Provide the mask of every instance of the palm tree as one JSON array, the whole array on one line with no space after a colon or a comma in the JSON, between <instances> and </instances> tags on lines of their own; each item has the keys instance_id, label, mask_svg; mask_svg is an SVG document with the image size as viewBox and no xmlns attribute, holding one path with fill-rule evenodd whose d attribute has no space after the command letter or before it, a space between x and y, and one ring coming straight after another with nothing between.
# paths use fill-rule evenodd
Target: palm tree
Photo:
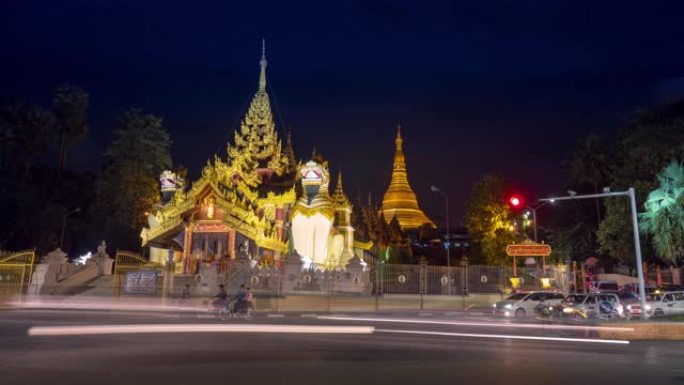
<instances>
[{"instance_id":1,"label":"palm tree","mask_svg":"<svg viewBox=\"0 0 684 385\"><path fill-rule=\"evenodd\" d=\"M639 214L641 231L651 237L656 252L664 261L673 265L679 265L684 254L684 167L680 162L672 161L663 171L656 176L660 186L649 194L644 206L646 211Z\"/></svg>"}]
</instances>

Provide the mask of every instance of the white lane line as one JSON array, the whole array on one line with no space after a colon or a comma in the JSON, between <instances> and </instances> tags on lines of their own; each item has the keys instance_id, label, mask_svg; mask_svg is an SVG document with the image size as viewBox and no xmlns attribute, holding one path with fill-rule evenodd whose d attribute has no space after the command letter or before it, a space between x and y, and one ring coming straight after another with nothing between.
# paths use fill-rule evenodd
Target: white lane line
<instances>
[{"instance_id":1,"label":"white lane line","mask_svg":"<svg viewBox=\"0 0 684 385\"><path fill-rule=\"evenodd\" d=\"M304 318L315 318L320 317L316 314L301 314L301 317Z\"/></svg>"},{"instance_id":2,"label":"white lane line","mask_svg":"<svg viewBox=\"0 0 684 385\"><path fill-rule=\"evenodd\" d=\"M63 336L86 335L121 334L160 333L284 333L309 334L372 334L375 328L371 326L325 326L303 325L264 325L242 324L153 324L139 324L137 325L96 325L74 326L38 326L29 328L27 332L28 336Z\"/></svg>"},{"instance_id":3,"label":"white lane line","mask_svg":"<svg viewBox=\"0 0 684 385\"><path fill-rule=\"evenodd\" d=\"M267 318L283 318L286 316L283 314L267 314Z\"/></svg>"},{"instance_id":4,"label":"white lane line","mask_svg":"<svg viewBox=\"0 0 684 385\"><path fill-rule=\"evenodd\" d=\"M477 322L434 320L402 319L387 318L357 317L346 317L324 316L319 316L318 319L344 321L373 322L399 323L420 324L455 325L456 326L491 327L531 329L544 329L567 330L592 330L633 332L635 328L619 327L597 326L563 325L531 324L507 323Z\"/></svg>"},{"instance_id":5,"label":"white lane line","mask_svg":"<svg viewBox=\"0 0 684 385\"><path fill-rule=\"evenodd\" d=\"M420 315L418 316L427 317L431 316L434 314L427 312L422 312L418 314Z\"/></svg>"},{"instance_id":6,"label":"white lane line","mask_svg":"<svg viewBox=\"0 0 684 385\"><path fill-rule=\"evenodd\" d=\"M534 336L512 335L484 334L462 333L439 332L406 330L386 329L375 329L375 332L384 333L412 334L417 335L430 335L443 336L460 337L477 338L500 339L528 340L543 341L567 342L590 343L596 343L611 344L626 345L631 342L624 340L587 339L575 338L547 337Z\"/></svg>"}]
</instances>

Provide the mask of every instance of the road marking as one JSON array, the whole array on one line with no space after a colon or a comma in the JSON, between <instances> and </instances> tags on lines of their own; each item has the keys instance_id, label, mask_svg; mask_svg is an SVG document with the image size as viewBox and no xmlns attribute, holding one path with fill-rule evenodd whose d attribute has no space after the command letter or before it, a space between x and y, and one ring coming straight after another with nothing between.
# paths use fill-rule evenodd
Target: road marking
<instances>
[{"instance_id":1,"label":"road marking","mask_svg":"<svg viewBox=\"0 0 684 385\"><path fill-rule=\"evenodd\" d=\"M301 317L306 318L315 318L320 317L316 314L301 314Z\"/></svg>"},{"instance_id":2,"label":"road marking","mask_svg":"<svg viewBox=\"0 0 684 385\"><path fill-rule=\"evenodd\" d=\"M626 345L631 342L624 340L587 339L575 338L547 337L533 336L509 335L487 334L459 333L442 332L420 331L407 330L385 329L375 329L375 332L384 333L412 334L419 335L427 335L446 336L459 337L478 338L501 339L529 340L542 341L567 342L595 343L612 344Z\"/></svg>"},{"instance_id":3,"label":"road marking","mask_svg":"<svg viewBox=\"0 0 684 385\"><path fill-rule=\"evenodd\" d=\"M419 316L428 317L428 316L432 316L434 314L427 312L423 312L419 313Z\"/></svg>"},{"instance_id":4,"label":"road marking","mask_svg":"<svg viewBox=\"0 0 684 385\"><path fill-rule=\"evenodd\" d=\"M74 326L39 326L29 328L27 332L28 336L62 336L85 335L121 334L160 333L282 333L309 334L371 334L375 331L373 326L326 326L304 325L265 325L243 324L141 324L137 325L96 325Z\"/></svg>"},{"instance_id":5,"label":"road marking","mask_svg":"<svg viewBox=\"0 0 684 385\"><path fill-rule=\"evenodd\" d=\"M425 324L450 325L461 326L486 327L518 328L525 329L544 329L567 330L580 330L585 331L589 330L606 331L614 331L633 332L635 328L618 327L596 326L564 325L531 324L509 323L475 322L436 320L400 319L387 318L353 317L319 316L318 319L344 321L373 322L400 323Z\"/></svg>"},{"instance_id":6,"label":"road marking","mask_svg":"<svg viewBox=\"0 0 684 385\"><path fill-rule=\"evenodd\" d=\"M286 316L283 314L267 314L267 317L270 318L283 318Z\"/></svg>"}]
</instances>

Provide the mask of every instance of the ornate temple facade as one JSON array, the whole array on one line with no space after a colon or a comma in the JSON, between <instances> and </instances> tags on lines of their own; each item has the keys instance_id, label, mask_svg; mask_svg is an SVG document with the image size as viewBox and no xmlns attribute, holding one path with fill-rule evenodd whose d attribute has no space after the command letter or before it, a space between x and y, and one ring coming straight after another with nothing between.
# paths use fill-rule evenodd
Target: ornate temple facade
<instances>
[{"instance_id":1,"label":"ornate temple facade","mask_svg":"<svg viewBox=\"0 0 684 385\"><path fill-rule=\"evenodd\" d=\"M329 195L328 188L330 179L327 162L312 160L302 164L296 162L289 135L284 146L277 132L266 86L266 58L263 52L260 64L261 69L258 88L232 142L228 144L226 161L216 155L203 169L200 178L188 189L176 175L167 171L160 177L162 197L158 210L147 218L149 227L142 229L142 245L151 247L150 259L162 265L173 259L178 274L196 274L202 264L225 264L234 259L249 260L264 266L278 265L290 255L300 259L306 267L323 270L344 268L354 256L354 241L350 218L352 206L344 194L340 175L334 195Z\"/></svg>"},{"instance_id":2,"label":"ornate temple facade","mask_svg":"<svg viewBox=\"0 0 684 385\"><path fill-rule=\"evenodd\" d=\"M415 230L425 224L434 228L434 224L424 213L419 207L416 196L411 187L408 181L407 171L403 147L403 140L399 126L395 142L395 151L393 169L390 184L383 197L381 212L388 224L395 217L403 231Z\"/></svg>"}]
</instances>

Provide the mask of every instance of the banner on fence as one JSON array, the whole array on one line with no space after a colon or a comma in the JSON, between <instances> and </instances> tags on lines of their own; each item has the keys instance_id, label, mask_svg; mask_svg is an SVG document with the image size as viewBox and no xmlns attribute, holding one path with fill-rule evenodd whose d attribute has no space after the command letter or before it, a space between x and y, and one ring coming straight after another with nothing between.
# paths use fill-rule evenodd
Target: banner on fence
<instances>
[{"instance_id":1,"label":"banner on fence","mask_svg":"<svg viewBox=\"0 0 684 385\"><path fill-rule=\"evenodd\" d=\"M124 290L126 294L154 294L156 290L157 282L156 284L157 275L156 271L135 271L126 273L126 278Z\"/></svg>"}]
</instances>

